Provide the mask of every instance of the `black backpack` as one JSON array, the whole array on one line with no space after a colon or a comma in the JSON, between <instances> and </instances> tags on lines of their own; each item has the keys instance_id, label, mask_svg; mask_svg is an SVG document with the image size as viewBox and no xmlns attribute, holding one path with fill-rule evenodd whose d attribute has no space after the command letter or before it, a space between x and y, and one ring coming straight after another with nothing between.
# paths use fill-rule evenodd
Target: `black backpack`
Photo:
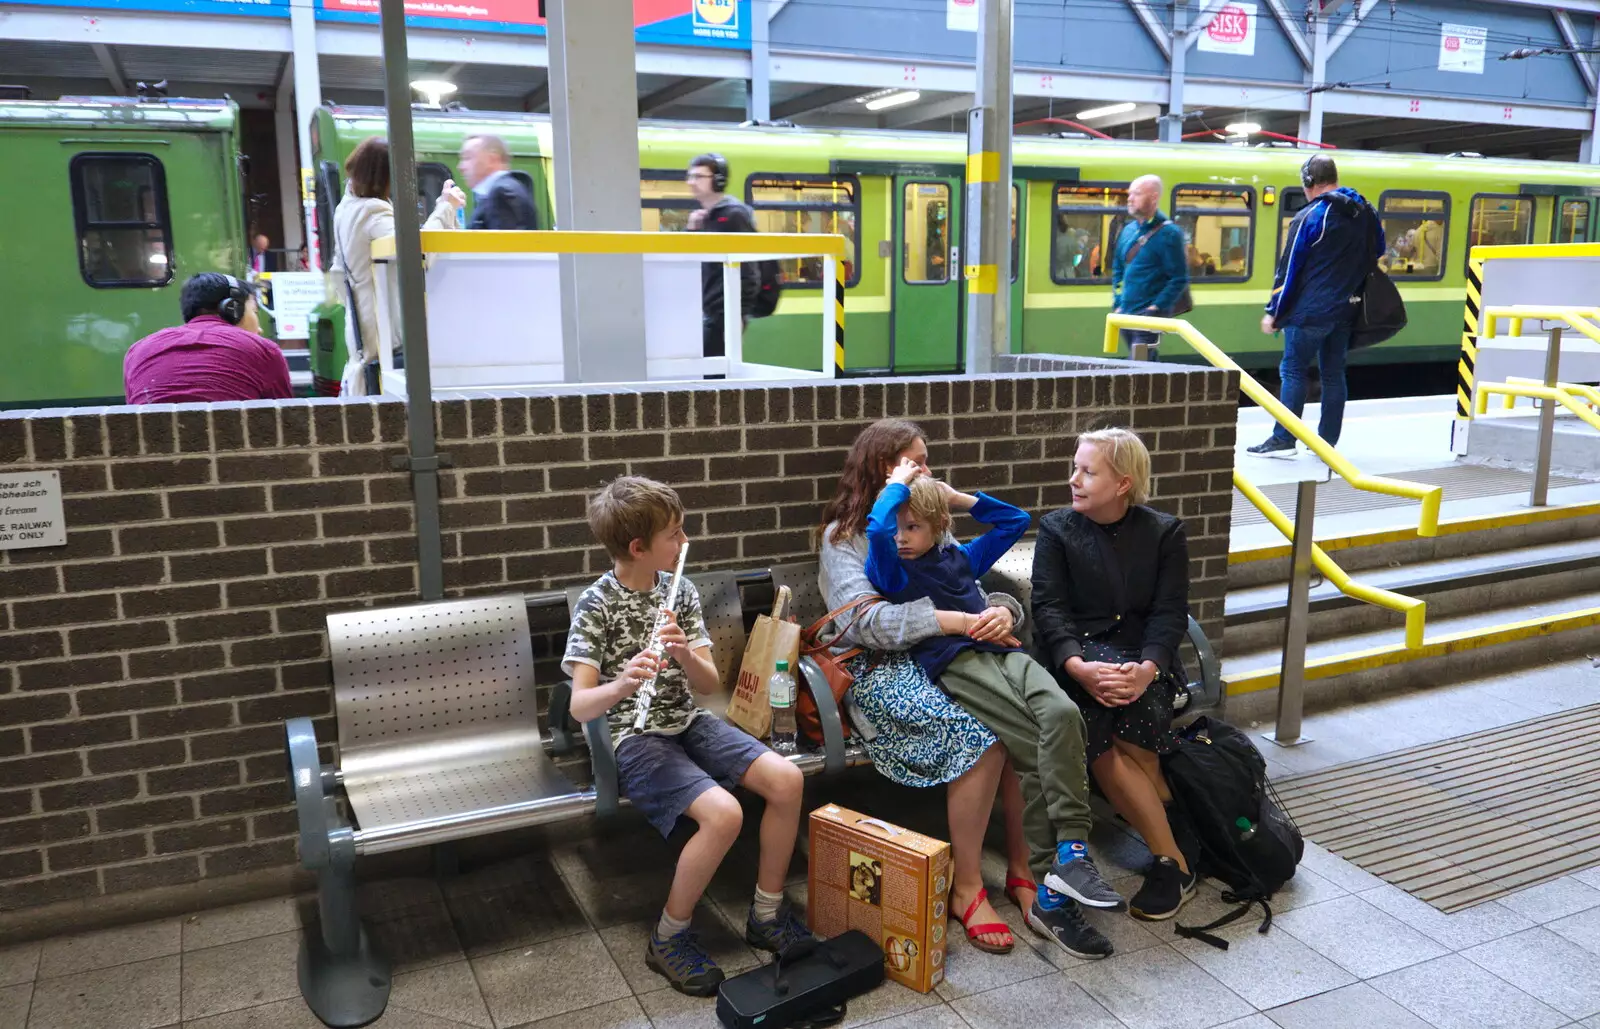
<instances>
[{"instance_id":1,"label":"black backpack","mask_svg":"<svg viewBox=\"0 0 1600 1029\"><path fill-rule=\"evenodd\" d=\"M1258 903L1265 913L1258 932L1265 934L1271 926L1270 897L1290 879L1303 855L1303 841L1297 826L1283 810L1266 776L1265 760L1246 734L1228 724L1202 716L1176 733L1172 751L1163 758L1163 768L1174 798L1200 847L1195 870L1225 886L1221 899L1240 907L1203 927L1174 926L1177 935L1200 940L1225 951L1229 944L1208 932L1237 920Z\"/></svg>"},{"instance_id":2,"label":"black backpack","mask_svg":"<svg viewBox=\"0 0 1600 1029\"><path fill-rule=\"evenodd\" d=\"M1384 270L1379 267L1376 254L1379 223L1377 215L1369 207L1367 211L1367 250L1372 263L1356 297L1357 311L1349 346L1349 350L1357 350L1383 342L1402 331L1407 326L1407 314L1404 302L1397 288Z\"/></svg>"},{"instance_id":3,"label":"black backpack","mask_svg":"<svg viewBox=\"0 0 1600 1029\"><path fill-rule=\"evenodd\" d=\"M758 285L756 294L750 305L748 313L751 318L765 318L775 313L781 292L779 266L777 260L762 260L754 263L758 278Z\"/></svg>"}]
</instances>

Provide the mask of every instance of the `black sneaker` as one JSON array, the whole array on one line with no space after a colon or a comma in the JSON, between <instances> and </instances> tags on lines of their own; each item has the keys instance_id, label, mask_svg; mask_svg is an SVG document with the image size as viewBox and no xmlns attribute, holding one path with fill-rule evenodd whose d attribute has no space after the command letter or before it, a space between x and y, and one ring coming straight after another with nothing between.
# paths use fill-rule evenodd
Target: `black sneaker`
<instances>
[{"instance_id":1,"label":"black sneaker","mask_svg":"<svg viewBox=\"0 0 1600 1029\"><path fill-rule=\"evenodd\" d=\"M664 940L657 936L653 927L647 944L646 965L665 978L674 989L692 997L705 997L713 994L724 979L724 973L699 944L693 930L688 929Z\"/></svg>"},{"instance_id":2,"label":"black sneaker","mask_svg":"<svg viewBox=\"0 0 1600 1029\"><path fill-rule=\"evenodd\" d=\"M1070 900L1053 909L1043 909L1036 899L1024 916L1025 924L1038 935L1050 940L1068 954L1081 959L1092 960L1108 957L1114 952L1113 946L1107 938L1085 920L1079 906Z\"/></svg>"},{"instance_id":3,"label":"black sneaker","mask_svg":"<svg viewBox=\"0 0 1600 1029\"><path fill-rule=\"evenodd\" d=\"M1056 862L1045 877L1044 885L1086 906L1104 910L1121 911L1126 908L1126 901L1105 882L1091 858L1084 855L1065 862Z\"/></svg>"},{"instance_id":4,"label":"black sneaker","mask_svg":"<svg viewBox=\"0 0 1600 1029\"><path fill-rule=\"evenodd\" d=\"M753 908L747 915L745 939L749 945L777 955L791 945L802 940L811 939L815 936L800 918L794 914L790 902L786 899L781 902L776 916L770 921L756 921Z\"/></svg>"},{"instance_id":5,"label":"black sneaker","mask_svg":"<svg viewBox=\"0 0 1600 1029\"><path fill-rule=\"evenodd\" d=\"M1161 856L1156 858L1146 873L1143 884L1130 903L1130 913L1135 918L1148 921L1158 921L1172 918L1193 895L1197 879L1193 872L1185 873L1172 857Z\"/></svg>"},{"instance_id":6,"label":"black sneaker","mask_svg":"<svg viewBox=\"0 0 1600 1029\"><path fill-rule=\"evenodd\" d=\"M1266 441L1246 449L1248 453L1260 456L1293 456L1296 450L1296 444L1293 440L1285 441L1281 440L1276 437L1269 437Z\"/></svg>"}]
</instances>

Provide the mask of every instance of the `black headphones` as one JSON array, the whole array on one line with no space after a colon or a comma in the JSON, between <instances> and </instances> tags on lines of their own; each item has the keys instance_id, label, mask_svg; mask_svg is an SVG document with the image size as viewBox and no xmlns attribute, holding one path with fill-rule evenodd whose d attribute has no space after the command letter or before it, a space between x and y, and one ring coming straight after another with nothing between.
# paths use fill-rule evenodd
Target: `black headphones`
<instances>
[{"instance_id":1,"label":"black headphones","mask_svg":"<svg viewBox=\"0 0 1600 1029\"><path fill-rule=\"evenodd\" d=\"M1302 165L1300 172L1300 176L1304 187L1309 188L1314 184L1311 166L1312 158L1308 158Z\"/></svg>"},{"instance_id":2,"label":"black headphones","mask_svg":"<svg viewBox=\"0 0 1600 1029\"><path fill-rule=\"evenodd\" d=\"M727 161L722 155L715 153L708 153L695 158L694 166L708 167L711 172L713 190L719 193L725 192L729 181L729 166Z\"/></svg>"},{"instance_id":3,"label":"black headphones","mask_svg":"<svg viewBox=\"0 0 1600 1029\"><path fill-rule=\"evenodd\" d=\"M224 275L229 288L229 295L219 303L217 309L219 316L230 325L238 325L245 316L246 304L251 294L247 288L232 276Z\"/></svg>"}]
</instances>

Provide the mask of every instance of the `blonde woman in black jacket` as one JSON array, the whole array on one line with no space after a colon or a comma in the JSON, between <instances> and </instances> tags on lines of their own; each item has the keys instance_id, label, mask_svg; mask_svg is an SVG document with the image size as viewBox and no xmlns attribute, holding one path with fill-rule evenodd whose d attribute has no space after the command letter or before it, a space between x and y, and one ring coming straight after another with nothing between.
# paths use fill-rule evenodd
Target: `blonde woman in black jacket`
<instances>
[{"instance_id":1,"label":"blonde woman in black jacket","mask_svg":"<svg viewBox=\"0 0 1600 1029\"><path fill-rule=\"evenodd\" d=\"M1130 913L1144 920L1170 919L1193 894L1196 878L1174 836L1170 812L1171 797L1158 760L1169 739L1174 699L1183 679L1176 652L1187 628L1188 555L1182 521L1143 505L1149 493L1150 457L1142 441L1127 429L1108 429L1081 435L1074 460L1071 507L1050 513L1040 520L1032 577L1032 602L1036 644L1042 660L1083 713L1090 770L1109 801L1145 840L1154 858L1143 885L1130 902Z\"/></svg>"}]
</instances>

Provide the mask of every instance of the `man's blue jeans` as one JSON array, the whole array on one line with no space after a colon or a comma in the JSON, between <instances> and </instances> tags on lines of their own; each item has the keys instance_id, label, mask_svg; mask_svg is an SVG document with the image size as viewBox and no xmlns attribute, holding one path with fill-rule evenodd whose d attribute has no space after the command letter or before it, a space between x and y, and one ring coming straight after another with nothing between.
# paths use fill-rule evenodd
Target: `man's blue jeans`
<instances>
[{"instance_id":1,"label":"man's blue jeans","mask_svg":"<svg viewBox=\"0 0 1600 1029\"><path fill-rule=\"evenodd\" d=\"M1281 385L1280 400L1297 417L1302 416L1307 394L1306 372L1313 360L1318 364L1322 385L1322 394L1318 434L1330 444L1337 444L1341 432L1343 413L1348 394L1345 371L1352 326L1348 323L1297 327L1286 327L1284 353L1280 366ZM1279 424L1273 429L1272 438L1281 442L1292 442L1293 436Z\"/></svg>"}]
</instances>

